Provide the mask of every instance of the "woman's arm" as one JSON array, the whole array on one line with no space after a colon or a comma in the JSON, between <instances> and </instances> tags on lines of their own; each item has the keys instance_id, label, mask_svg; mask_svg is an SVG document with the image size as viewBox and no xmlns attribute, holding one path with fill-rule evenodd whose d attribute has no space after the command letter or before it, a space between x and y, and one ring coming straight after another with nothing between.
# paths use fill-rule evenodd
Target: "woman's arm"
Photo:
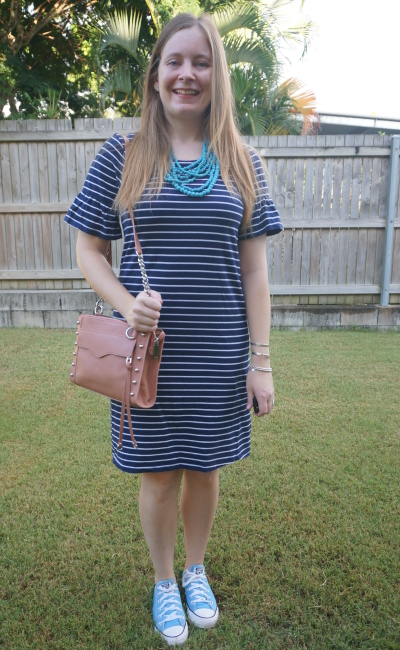
<instances>
[{"instance_id":1,"label":"woman's arm","mask_svg":"<svg viewBox=\"0 0 400 650\"><path fill-rule=\"evenodd\" d=\"M79 231L76 250L78 266L89 284L103 299L114 307L127 321L130 326L140 331L151 331L156 330L162 302L161 296L157 291L151 290L151 298L143 291L135 299L116 277L105 257L110 242L98 237Z\"/></svg>"},{"instance_id":2,"label":"woman's arm","mask_svg":"<svg viewBox=\"0 0 400 650\"><path fill-rule=\"evenodd\" d=\"M266 252L266 234L238 242L241 272L242 286L245 299L247 320L248 322L251 341L265 344L269 343L271 311ZM259 409L258 417L270 413L272 409L272 401L274 397L273 381L271 372L249 371L247 380L248 403L246 408L251 409L253 396L257 398ZM262 356L254 356L252 362L255 366L266 368L270 367L270 359ZM269 353L269 348L253 346L251 347L258 352Z\"/></svg>"}]
</instances>

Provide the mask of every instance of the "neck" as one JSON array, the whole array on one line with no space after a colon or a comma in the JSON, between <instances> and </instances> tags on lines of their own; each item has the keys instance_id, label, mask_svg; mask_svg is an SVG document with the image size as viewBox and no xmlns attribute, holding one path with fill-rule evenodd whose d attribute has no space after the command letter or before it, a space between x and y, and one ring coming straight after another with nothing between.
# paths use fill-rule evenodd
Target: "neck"
<instances>
[{"instance_id":1,"label":"neck","mask_svg":"<svg viewBox=\"0 0 400 650\"><path fill-rule=\"evenodd\" d=\"M190 119L190 120L177 119L169 116L167 118L167 129L172 149L174 151L190 150L199 151L199 156L201 155L204 136L204 124L203 119L199 120Z\"/></svg>"}]
</instances>

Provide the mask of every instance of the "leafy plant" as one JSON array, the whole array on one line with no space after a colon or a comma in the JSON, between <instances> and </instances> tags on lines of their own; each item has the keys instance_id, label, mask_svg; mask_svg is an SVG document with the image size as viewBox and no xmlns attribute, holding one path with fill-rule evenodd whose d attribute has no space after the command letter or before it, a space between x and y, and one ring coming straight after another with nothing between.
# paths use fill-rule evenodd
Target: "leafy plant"
<instances>
[{"instance_id":1,"label":"leafy plant","mask_svg":"<svg viewBox=\"0 0 400 650\"><path fill-rule=\"evenodd\" d=\"M303 18L294 22L284 17L284 10L293 4L293 0L262 0L234 2L202 3L201 9L196 0L181 0L179 6L170 4L167 0L146 0L156 36L175 13L184 10L199 14L202 9L207 9L213 18L223 41L231 78L239 126L244 134L258 135L268 133L275 134L298 133L309 130L313 127L317 119L315 111L315 98L310 92L304 91L300 82L294 79L279 83L282 65L280 55L282 44L303 42L303 54L307 49L314 27L311 21ZM122 114L134 103L135 113L140 113L141 91L141 80L152 50L141 39L142 16L137 12L129 14L124 10L109 17L99 48L100 56L106 49L113 48L116 55L116 63L103 74L101 97L103 110L109 97Z\"/></svg>"}]
</instances>

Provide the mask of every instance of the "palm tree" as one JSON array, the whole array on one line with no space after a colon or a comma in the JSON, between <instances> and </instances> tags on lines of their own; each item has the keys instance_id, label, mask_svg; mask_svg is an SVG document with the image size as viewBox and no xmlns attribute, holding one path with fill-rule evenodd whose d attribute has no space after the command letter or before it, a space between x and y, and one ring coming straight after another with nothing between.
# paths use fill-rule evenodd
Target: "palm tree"
<instances>
[{"instance_id":1,"label":"palm tree","mask_svg":"<svg viewBox=\"0 0 400 650\"><path fill-rule=\"evenodd\" d=\"M121 91L127 96L131 95L136 109L140 106L141 96L139 85L141 77L148 61L148 52L139 46L139 40L142 16L131 9L130 15L125 11L115 11L114 16L109 16L108 22L99 45L99 56L107 48L114 46L125 55L125 59L120 59L110 68L106 70L106 74L100 89L101 93L101 102L104 110L106 97Z\"/></svg>"},{"instance_id":2,"label":"palm tree","mask_svg":"<svg viewBox=\"0 0 400 650\"><path fill-rule=\"evenodd\" d=\"M303 126L296 116L302 106L299 81L293 80L280 84L279 79L282 67L278 55L281 43L301 42L306 51L313 29L313 24L308 20L285 24L282 18L282 10L295 0L262 0L234 2L224 2L208 7L206 1L201 9L196 0L181 0L175 4L173 13L169 15L161 1L146 0L157 37L166 22L175 14L187 10L198 14L205 8L212 15L223 41L231 77L239 126L244 134L258 135L268 133L274 134L299 133ZM127 55L124 60L120 59L107 73L107 77L101 88L103 108L108 95L123 92L127 99L132 97L136 110L140 109L140 82L150 56L151 48L139 44L141 16L136 12L129 17L126 11L111 16L99 47L100 54L109 46L116 46ZM309 96L306 110L313 112L313 96Z\"/></svg>"}]
</instances>

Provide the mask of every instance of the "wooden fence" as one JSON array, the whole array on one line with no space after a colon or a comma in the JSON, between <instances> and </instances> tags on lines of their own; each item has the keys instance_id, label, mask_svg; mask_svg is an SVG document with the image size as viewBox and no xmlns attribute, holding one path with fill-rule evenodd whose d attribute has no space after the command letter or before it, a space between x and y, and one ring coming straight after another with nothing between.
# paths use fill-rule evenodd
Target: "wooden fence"
<instances>
[{"instance_id":1,"label":"wooden fence","mask_svg":"<svg viewBox=\"0 0 400 650\"><path fill-rule=\"evenodd\" d=\"M389 176L390 137L378 135L332 136L267 136L245 138L267 159L270 193L276 204L284 226L283 233L266 241L270 288L274 303L344 304L378 302L380 298ZM92 161L105 140L117 131L126 133L137 128L137 121L127 118L111 120L101 119L76 120L74 130L69 120L0 121L0 289L45 289L84 288L88 286L77 267L75 249L77 232L63 223L65 212L82 186ZM400 203L397 197L389 303L400 303ZM123 243L113 242L113 258L118 266Z\"/></svg>"}]
</instances>

